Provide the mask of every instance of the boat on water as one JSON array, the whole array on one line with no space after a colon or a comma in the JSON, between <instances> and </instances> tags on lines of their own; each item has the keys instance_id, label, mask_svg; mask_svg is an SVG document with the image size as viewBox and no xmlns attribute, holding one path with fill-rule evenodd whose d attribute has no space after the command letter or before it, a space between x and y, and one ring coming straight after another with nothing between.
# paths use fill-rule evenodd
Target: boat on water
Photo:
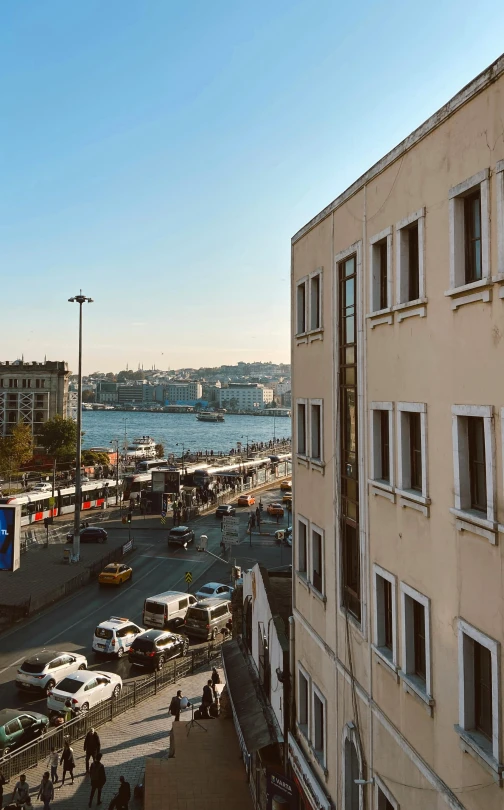
<instances>
[{"instance_id":1,"label":"boat on water","mask_svg":"<svg viewBox=\"0 0 504 810\"><path fill-rule=\"evenodd\" d=\"M203 422L209 422L213 423L220 422L225 422L224 417L222 413L218 413L209 411L203 411L198 413L196 417L197 420Z\"/></svg>"},{"instance_id":2,"label":"boat on water","mask_svg":"<svg viewBox=\"0 0 504 810\"><path fill-rule=\"evenodd\" d=\"M129 458L154 458L156 455L156 442L151 436L142 436L133 439L130 445L127 446L125 450L125 455Z\"/></svg>"}]
</instances>

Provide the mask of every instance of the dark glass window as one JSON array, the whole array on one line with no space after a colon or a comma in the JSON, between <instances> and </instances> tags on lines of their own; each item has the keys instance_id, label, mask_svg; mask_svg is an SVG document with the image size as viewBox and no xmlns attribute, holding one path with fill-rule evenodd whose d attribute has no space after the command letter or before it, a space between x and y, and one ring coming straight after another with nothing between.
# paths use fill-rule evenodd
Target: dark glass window
<instances>
[{"instance_id":1,"label":"dark glass window","mask_svg":"<svg viewBox=\"0 0 504 810\"><path fill-rule=\"evenodd\" d=\"M393 628L392 617L393 613L392 606L392 585L390 581L382 578L383 588L384 629L383 641L385 647L392 651L393 649Z\"/></svg>"},{"instance_id":2,"label":"dark glass window","mask_svg":"<svg viewBox=\"0 0 504 810\"><path fill-rule=\"evenodd\" d=\"M311 405L311 457L314 459L321 459L321 405Z\"/></svg>"},{"instance_id":3,"label":"dark glass window","mask_svg":"<svg viewBox=\"0 0 504 810\"><path fill-rule=\"evenodd\" d=\"M380 440L381 462L380 479L389 482L390 480L390 448L389 425L389 412L383 410L378 412L380 421Z\"/></svg>"},{"instance_id":4,"label":"dark glass window","mask_svg":"<svg viewBox=\"0 0 504 810\"><path fill-rule=\"evenodd\" d=\"M474 684L475 728L491 741L492 738L492 685L491 652L485 647L474 641Z\"/></svg>"},{"instance_id":5,"label":"dark glass window","mask_svg":"<svg viewBox=\"0 0 504 810\"><path fill-rule=\"evenodd\" d=\"M302 283L297 286L297 335L306 332L306 283Z\"/></svg>"},{"instance_id":6,"label":"dark glass window","mask_svg":"<svg viewBox=\"0 0 504 810\"><path fill-rule=\"evenodd\" d=\"M307 451L306 440L306 408L305 404L297 404L297 453L305 456Z\"/></svg>"},{"instance_id":7,"label":"dark glass window","mask_svg":"<svg viewBox=\"0 0 504 810\"><path fill-rule=\"evenodd\" d=\"M470 488L471 508L486 514L487 510L486 477L486 464L484 430L484 421L482 417L468 417L469 472L470 484Z\"/></svg>"},{"instance_id":8,"label":"dark glass window","mask_svg":"<svg viewBox=\"0 0 504 810\"><path fill-rule=\"evenodd\" d=\"M306 525L302 522L298 520L298 571L302 573L306 573L307 567L307 530Z\"/></svg>"},{"instance_id":9,"label":"dark glass window","mask_svg":"<svg viewBox=\"0 0 504 810\"><path fill-rule=\"evenodd\" d=\"M416 221L407 228L408 244L408 300L412 301L419 298L419 246L418 221Z\"/></svg>"},{"instance_id":10,"label":"dark glass window","mask_svg":"<svg viewBox=\"0 0 504 810\"><path fill-rule=\"evenodd\" d=\"M319 532L314 530L312 533L312 537L313 581L313 585L319 593L323 593L323 550L322 537Z\"/></svg>"},{"instance_id":11,"label":"dark glass window","mask_svg":"<svg viewBox=\"0 0 504 810\"><path fill-rule=\"evenodd\" d=\"M421 417L420 413L409 413L409 418L410 458L410 489L422 492L422 462L421 439Z\"/></svg>"},{"instance_id":12,"label":"dark glass window","mask_svg":"<svg viewBox=\"0 0 504 810\"><path fill-rule=\"evenodd\" d=\"M320 298L320 275L317 275L311 278L310 283L311 287L310 292L310 329L313 330L321 328Z\"/></svg>"},{"instance_id":13,"label":"dark glass window","mask_svg":"<svg viewBox=\"0 0 504 810\"><path fill-rule=\"evenodd\" d=\"M465 283L469 283L482 279L481 234L481 196L479 186L478 190L472 194L464 198L464 225L465 247Z\"/></svg>"},{"instance_id":14,"label":"dark glass window","mask_svg":"<svg viewBox=\"0 0 504 810\"><path fill-rule=\"evenodd\" d=\"M378 253L378 257L379 297L379 310L384 309L388 307L387 271L387 240L385 239L377 244L376 248Z\"/></svg>"},{"instance_id":15,"label":"dark glass window","mask_svg":"<svg viewBox=\"0 0 504 810\"><path fill-rule=\"evenodd\" d=\"M425 682L426 680L426 647L425 624L425 609L423 605L415 600L412 600L413 617L414 647L414 673Z\"/></svg>"},{"instance_id":16,"label":"dark glass window","mask_svg":"<svg viewBox=\"0 0 504 810\"><path fill-rule=\"evenodd\" d=\"M378 810L394 810L393 806L381 789L378 789Z\"/></svg>"}]
</instances>

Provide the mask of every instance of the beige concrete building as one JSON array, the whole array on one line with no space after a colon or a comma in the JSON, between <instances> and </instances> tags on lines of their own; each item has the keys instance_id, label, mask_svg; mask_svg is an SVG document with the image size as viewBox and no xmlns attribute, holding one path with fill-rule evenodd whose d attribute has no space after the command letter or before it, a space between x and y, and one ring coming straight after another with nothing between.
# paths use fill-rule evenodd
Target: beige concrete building
<instances>
[{"instance_id":1,"label":"beige concrete building","mask_svg":"<svg viewBox=\"0 0 504 810\"><path fill-rule=\"evenodd\" d=\"M70 374L67 363L62 361L51 361L27 363L19 361L11 363L7 361L0 363L0 437L8 435L16 424L21 421L31 426L33 435L37 436L41 424L58 414L65 417L70 417L70 406L68 390L68 379Z\"/></svg>"},{"instance_id":2,"label":"beige concrete building","mask_svg":"<svg viewBox=\"0 0 504 810\"><path fill-rule=\"evenodd\" d=\"M500 810L504 807L503 688L502 677L504 533L504 57L500 58L307 224L292 238L292 357L294 428L294 583L296 724L289 741L290 760L308 809Z\"/></svg>"}]
</instances>

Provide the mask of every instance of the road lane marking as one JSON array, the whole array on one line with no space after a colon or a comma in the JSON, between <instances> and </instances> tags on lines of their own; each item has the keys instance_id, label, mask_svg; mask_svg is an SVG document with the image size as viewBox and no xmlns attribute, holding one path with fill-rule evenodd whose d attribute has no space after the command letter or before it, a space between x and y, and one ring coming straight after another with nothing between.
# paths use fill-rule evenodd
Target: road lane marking
<instances>
[{"instance_id":1,"label":"road lane marking","mask_svg":"<svg viewBox=\"0 0 504 810\"><path fill-rule=\"evenodd\" d=\"M20 663L25 660L25 656L24 656L19 659L13 662L7 666L2 669L0 669L0 675L4 673L4 672Z\"/></svg>"}]
</instances>

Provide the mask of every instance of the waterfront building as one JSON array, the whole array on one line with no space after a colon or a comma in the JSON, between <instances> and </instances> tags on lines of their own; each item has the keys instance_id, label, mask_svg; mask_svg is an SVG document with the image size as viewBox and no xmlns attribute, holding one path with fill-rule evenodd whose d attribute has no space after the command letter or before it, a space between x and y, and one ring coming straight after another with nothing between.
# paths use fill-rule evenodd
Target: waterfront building
<instances>
[{"instance_id":1,"label":"waterfront building","mask_svg":"<svg viewBox=\"0 0 504 810\"><path fill-rule=\"evenodd\" d=\"M118 403L118 393L119 383L103 380L96 382L96 403L109 404Z\"/></svg>"},{"instance_id":2,"label":"waterfront building","mask_svg":"<svg viewBox=\"0 0 504 810\"><path fill-rule=\"evenodd\" d=\"M69 416L68 380L69 376L68 364L63 361L47 361L43 363L18 361L12 362L0 362L0 436L8 435L16 424L21 421L31 427L33 435L37 436L41 424L56 415Z\"/></svg>"},{"instance_id":3,"label":"waterfront building","mask_svg":"<svg viewBox=\"0 0 504 810\"><path fill-rule=\"evenodd\" d=\"M504 61L501 57L303 227L292 239L292 365L294 421L294 514L295 723L289 739L289 758L304 792L304 808L442 810L501 810L504 802L503 681L504 390L502 347L504 304L504 143L501 118L504 100Z\"/></svg>"},{"instance_id":4,"label":"waterfront building","mask_svg":"<svg viewBox=\"0 0 504 810\"><path fill-rule=\"evenodd\" d=\"M219 404L221 408L228 408L234 410L252 410L256 408L263 408L273 401L273 390L265 387L257 383L229 383L228 387L219 389Z\"/></svg>"},{"instance_id":5,"label":"waterfront building","mask_svg":"<svg viewBox=\"0 0 504 810\"><path fill-rule=\"evenodd\" d=\"M165 404L193 404L202 398L202 386L200 382L187 380L188 381L173 381L164 386L164 400Z\"/></svg>"}]
</instances>

